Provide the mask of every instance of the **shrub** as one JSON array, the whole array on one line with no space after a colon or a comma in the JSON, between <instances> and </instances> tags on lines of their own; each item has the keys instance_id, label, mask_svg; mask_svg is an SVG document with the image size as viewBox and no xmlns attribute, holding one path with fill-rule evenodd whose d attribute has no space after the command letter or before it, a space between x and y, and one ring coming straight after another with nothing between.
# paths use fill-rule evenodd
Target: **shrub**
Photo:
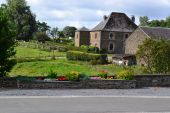
<instances>
[{"instance_id":1,"label":"shrub","mask_svg":"<svg viewBox=\"0 0 170 113\"><path fill-rule=\"evenodd\" d=\"M50 71L47 76L47 78L49 78L53 79L57 78L57 73L51 70Z\"/></svg>"},{"instance_id":2,"label":"shrub","mask_svg":"<svg viewBox=\"0 0 170 113\"><path fill-rule=\"evenodd\" d=\"M83 80L81 81L88 80L90 79L88 75L84 74L80 74L80 77L79 79L80 81Z\"/></svg>"},{"instance_id":3,"label":"shrub","mask_svg":"<svg viewBox=\"0 0 170 113\"><path fill-rule=\"evenodd\" d=\"M72 60L87 61L93 61L94 60L96 62L95 60L99 60L100 62L100 64L106 64L107 62L107 55L105 54L100 54L88 53L76 51L68 51L67 54L67 58L68 60Z\"/></svg>"},{"instance_id":4,"label":"shrub","mask_svg":"<svg viewBox=\"0 0 170 113\"><path fill-rule=\"evenodd\" d=\"M108 71L103 70L99 72L98 76L102 77L100 78L105 78L106 79L108 75Z\"/></svg>"},{"instance_id":5,"label":"shrub","mask_svg":"<svg viewBox=\"0 0 170 113\"><path fill-rule=\"evenodd\" d=\"M80 79L80 73L78 72L73 71L68 73L67 72L66 76L69 81L79 81Z\"/></svg>"},{"instance_id":6,"label":"shrub","mask_svg":"<svg viewBox=\"0 0 170 113\"><path fill-rule=\"evenodd\" d=\"M134 73L132 69L126 69L124 70L123 70L117 73L116 76L117 79L129 80L133 80Z\"/></svg>"},{"instance_id":7,"label":"shrub","mask_svg":"<svg viewBox=\"0 0 170 113\"><path fill-rule=\"evenodd\" d=\"M69 50L65 47L58 47L58 51L61 52L67 52Z\"/></svg>"},{"instance_id":8,"label":"shrub","mask_svg":"<svg viewBox=\"0 0 170 113\"><path fill-rule=\"evenodd\" d=\"M88 48L88 52L91 53L99 53L99 48L98 47L90 46Z\"/></svg>"}]
</instances>

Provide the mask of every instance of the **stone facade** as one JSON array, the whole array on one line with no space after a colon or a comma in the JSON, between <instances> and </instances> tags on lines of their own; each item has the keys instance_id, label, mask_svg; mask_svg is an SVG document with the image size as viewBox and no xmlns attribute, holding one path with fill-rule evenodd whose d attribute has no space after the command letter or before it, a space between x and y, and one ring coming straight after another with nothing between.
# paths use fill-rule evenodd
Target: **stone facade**
<instances>
[{"instance_id":1,"label":"stone facade","mask_svg":"<svg viewBox=\"0 0 170 113\"><path fill-rule=\"evenodd\" d=\"M138 46L143 43L143 42L146 38L150 38L139 28L137 28L129 37L126 41L125 46L125 54L130 54L135 55L138 49Z\"/></svg>"},{"instance_id":2,"label":"stone facade","mask_svg":"<svg viewBox=\"0 0 170 113\"><path fill-rule=\"evenodd\" d=\"M108 16L104 16L103 20L96 26L90 31L90 40L89 45L97 47L106 51L109 53L118 54L124 54L125 52L125 41L128 37L137 27L137 26L126 14L122 13L113 12ZM80 47L81 45L80 41L75 40L75 46ZM79 36L79 40L83 40L84 43L86 41L82 39L84 38L80 36Z\"/></svg>"},{"instance_id":3,"label":"stone facade","mask_svg":"<svg viewBox=\"0 0 170 113\"><path fill-rule=\"evenodd\" d=\"M76 47L80 47L82 45L89 45L90 39L90 35L89 31L76 31L75 34L75 45Z\"/></svg>"}]
</instances>

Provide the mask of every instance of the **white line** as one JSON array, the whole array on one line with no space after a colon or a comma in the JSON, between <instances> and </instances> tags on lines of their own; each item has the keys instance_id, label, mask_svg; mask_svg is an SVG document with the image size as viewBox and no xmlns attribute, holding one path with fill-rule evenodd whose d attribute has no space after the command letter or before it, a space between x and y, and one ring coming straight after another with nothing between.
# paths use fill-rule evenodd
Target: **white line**
<instances>
[{"instance_id":1,"label":"white line","mask_svg":"<svg viewBox=\"0 0 170 113\"><path fill-rule=\"evenodd\" d=\"M0 96L0 99L32 99L30 98L35 99L43 99L44 97L44 99L48 98L46 99L50 98L48 99L53 98L51 99L55 98L53 99L58 98L143 98L158 99L156 98L160 99L158 98L162 99L166 98L164 99L170 99L170 96Z\"/></svg>"}]
</instances>

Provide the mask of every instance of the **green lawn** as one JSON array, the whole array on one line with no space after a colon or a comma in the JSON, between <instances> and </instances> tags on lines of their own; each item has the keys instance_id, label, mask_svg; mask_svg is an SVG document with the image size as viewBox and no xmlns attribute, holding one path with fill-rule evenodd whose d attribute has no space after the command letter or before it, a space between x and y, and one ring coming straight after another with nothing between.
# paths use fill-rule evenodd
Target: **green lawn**
<instances>
[{"instance_id":1,"label":"green lawn","mask_svg":"<svg viewBox=\"0 0 170 113\"><path fill-rule=\"evenodd\" d=\"M30 58L35 57L42 57L40 58L45 57L49 57L53 55L53 52L42 51L38 49L27 48L25 47L19 46L15 48L16 50L16 57L19 58L27 58L32 57ZM64 52L59 52L55 51L54 54L56 57L65 57L66 55L66 53Z\"/></svg>"},{"instance_id":2,"label":"green lawn","mask_svg":"<svg viewBox=\"0 0 170 113\"><path fill-rule=\"evenodd\" d=\"M30 62L18 63L12 70L9 74L11 76L16 76L20 75L25 76L46 76L50 70L52 70L60 75L64 75L69 72L72 71L77 71L81 73L84 73L90 76L95 75L100 71L103 70L108 70L109 74L112 75L117 72L123 69L121 68L123 67L112 65L99 65L93 66L91 65L87 62L68 61L65 59L56 59L58 60L46 61L42 61Z\"/></svg>"}]
</instances>

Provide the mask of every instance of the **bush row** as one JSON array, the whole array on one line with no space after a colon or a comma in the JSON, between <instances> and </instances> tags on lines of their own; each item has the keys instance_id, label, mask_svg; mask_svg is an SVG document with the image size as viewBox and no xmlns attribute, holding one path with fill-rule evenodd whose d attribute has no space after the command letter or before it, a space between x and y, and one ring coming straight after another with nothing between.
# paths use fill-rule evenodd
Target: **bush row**
<instances>
[{"instance_id":1,"label":"bush row","mask_svg":"<svg viewBox=\"0 0 170 113\"><path fill-rule=\"evenodd\" d=\"M95 66L95 62L97 64L106 64L107 62L107 55L105 54L98 54L90 53L75 51L68 51L67 54L67 58L68 60L72 60L87 61L92 61L90 62L94 63Z\"/></svg>"}]
</instances>

